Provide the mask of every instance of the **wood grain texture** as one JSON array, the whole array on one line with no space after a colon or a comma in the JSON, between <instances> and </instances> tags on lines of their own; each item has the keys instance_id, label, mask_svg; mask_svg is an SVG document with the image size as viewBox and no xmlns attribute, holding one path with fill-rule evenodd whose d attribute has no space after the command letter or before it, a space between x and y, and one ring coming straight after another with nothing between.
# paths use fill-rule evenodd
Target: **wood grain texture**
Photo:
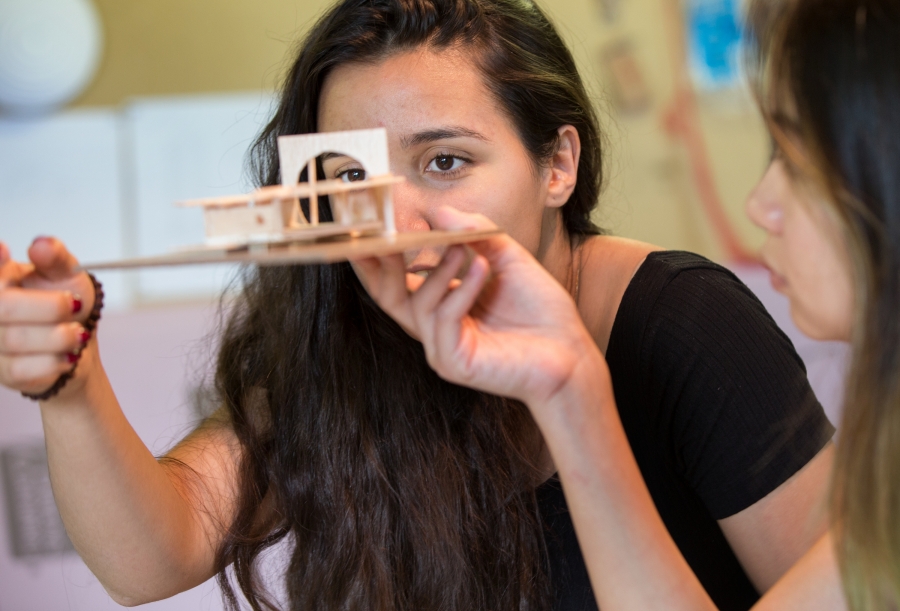
<instances>
[{"instance_id":1,"label":"wood grain texture","mask_svg":"<svg viewBox=\"0 0 900 611\"><path fill-rule=\"evenodd\" d=\"M210 249L175 253L157 256L114 261L83 264L80 269L89 271L218 263L269 265L294 265L330 263L400 253L418 249L476 242L501 233L500 229L484 230L468 230L458 230L399 233L391 235L363 236L329 241L306 243L291 242L287 244L254 246L236 250L222 250Z\"/></svg>"}]
</instances>

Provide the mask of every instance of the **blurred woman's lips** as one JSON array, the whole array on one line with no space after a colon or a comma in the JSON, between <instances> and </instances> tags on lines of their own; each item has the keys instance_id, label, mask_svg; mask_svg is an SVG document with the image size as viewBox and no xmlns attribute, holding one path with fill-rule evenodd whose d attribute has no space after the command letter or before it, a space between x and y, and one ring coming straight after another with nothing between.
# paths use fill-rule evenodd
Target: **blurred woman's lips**
<instances>
[{"instance_id":1,"label":"blurred woman's lips","mask_svg":"<svg viewBox=\"0 0 900 611\"><path fill-rule=\"evenodd\" d=\"M775 290L784 294L788 286L786 278L774 270L773 267L764 260L762 262L764 266L768 270L770 278L770 283Z\"/></svg>"},{"instance_id":2,"label":"blurred woman's lips","mask_svg":"<svg viewBox=\"0 0 900 611\"><path fill-rule=\"evenodd\" d=\"M427 275L430 271L434 269L434 265L422 264L415 264L407 267L407 273Z\"/></svg>"}]
</instances>

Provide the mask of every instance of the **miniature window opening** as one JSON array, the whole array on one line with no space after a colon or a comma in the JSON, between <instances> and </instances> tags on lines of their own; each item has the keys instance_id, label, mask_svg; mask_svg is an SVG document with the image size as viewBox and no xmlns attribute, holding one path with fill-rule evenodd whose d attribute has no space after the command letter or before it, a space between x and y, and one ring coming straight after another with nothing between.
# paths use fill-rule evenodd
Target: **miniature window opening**
<instances>
[{"instance_id":1,"label":"miniature window opening","mask_svg":"<svg viewBox=\"0 0 900 611\"><path fill-rule=\"evenodd\" d=\"M309 197L297 198L290 221L290 228L298 229L304 226L313 227L334 224L337 236L357 236L383 232L385 226L385 201L389 196L388 185L378 179L370 180L371 174L363 164L352 156L340 151L327 151L308 161L298 178L298 186L308 185ZM312 173L314 166L317 171Z\"/></svg>"}]
</instances>

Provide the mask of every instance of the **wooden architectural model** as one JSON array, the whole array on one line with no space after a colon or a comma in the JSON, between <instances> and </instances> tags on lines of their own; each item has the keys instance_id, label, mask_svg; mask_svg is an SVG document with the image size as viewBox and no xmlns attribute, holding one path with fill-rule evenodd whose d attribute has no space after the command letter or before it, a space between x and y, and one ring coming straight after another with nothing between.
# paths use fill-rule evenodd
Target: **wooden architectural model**
<instances>
[{"instance_id":1,"label":"wooden architectural model","mask_svg":"<svg viewBox=\"0 0 900 611\"><path fill-rule=\"evenodd\" d=\"M204 244L167 255L85 265L88 269L98 269L227 262L253 262L261 264L316 263L387 254L426 247L468 242L497 232L464 230L397 233L394 221L392 186L405 180L390 173L386 130L378 129L283 136L277 139L282 185L262 187L249 194L209 198L179 202L179 206L203 208L206 237ZM353 160L365 174L365 179L349 182L340 179L317 180L317 158L324 154L339 155ZM325 196L329 200L333 221L323 222L320 206ZM300 202L308 199L309 216L304 215ZM299 182L305 169L307 180Z\"/></svg>"},{"instance_id":2,"label":"wooden architectural model","mask_svg":"<svg viewBox=\"0 0 900 611\"><path fill-rule=\"evenodd\" d=\"M391 175L387 163L388 155L385 129L279 137L278 143L283 185L260 188L249 194L180 202L181 206L198 206L203 208L206 233L206 246L214 248L240 248L258 244L267 245L295 241L307 241L344 235L389 234L395 233L390 187L403 179ZM347 183L339 179L319 181L316 174L316 160L321 154L338 152L360 163L366 170L366 179ZM320 199L323 195L329 197L334 218L332 222L320 222ZM299 199L309 199L309 218L304 217ZM306 182L298 182L304 169L308 178ZM365 196L351 200L354 194Z\"/></svg>"}]
</instances>

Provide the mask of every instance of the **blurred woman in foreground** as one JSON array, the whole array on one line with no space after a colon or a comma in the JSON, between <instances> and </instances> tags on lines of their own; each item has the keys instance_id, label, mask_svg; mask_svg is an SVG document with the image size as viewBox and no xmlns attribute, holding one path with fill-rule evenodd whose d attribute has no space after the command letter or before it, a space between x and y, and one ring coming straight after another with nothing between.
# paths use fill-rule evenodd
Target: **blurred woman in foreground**
<instances>
[{"instance_id":1,"label":"blurred woman in foreground","mask_svg":"<svg viewBox=\"0 0 900 611\"><path fill-rule=\"evenodd\" d=\"M852 342L854 356L847 386L846 405L837 457L833 493L835 543L848 601L853 609L890 609L900 601L900 360L900 3L890 0L802 0L790 11L767 43L760 99L778 153L747 207L751 219L770 234L761 256L772 272L774 286L790 298L793 319L806 334L817 339L837 339Z\"/></svg>"},{"instance_id":2,"label":"blurred woman in foreground","mask_svg":"<svg viewBox=\"0 0 900 611\"><path fill-rule=\"evenodd\" d=\"M789 297L794 321L811 338L851 341L855 346L833 487L832 530L754 608L895 610L900 600L900 185L900 4L893 0L797 0L760 28L760 105L776 145L773 160L748 202L749 217L769 234L761 254L776 288ZM453 252L417 292L407 297L399 266L390 260L362 262L370 290L387 310L422 339L432 364L443 377L489 391L520 398L531 408L559 470L594 587L602 609L710 609L714 607L672 543L639 476L617 415L605 361L588 339L565 296L511 240L498 239L474 246L480 254L456 289L445 289L462 262L462 254ZM476 224L480 221L448 214L448 224Z\"/></svg>"}]
</instances>

